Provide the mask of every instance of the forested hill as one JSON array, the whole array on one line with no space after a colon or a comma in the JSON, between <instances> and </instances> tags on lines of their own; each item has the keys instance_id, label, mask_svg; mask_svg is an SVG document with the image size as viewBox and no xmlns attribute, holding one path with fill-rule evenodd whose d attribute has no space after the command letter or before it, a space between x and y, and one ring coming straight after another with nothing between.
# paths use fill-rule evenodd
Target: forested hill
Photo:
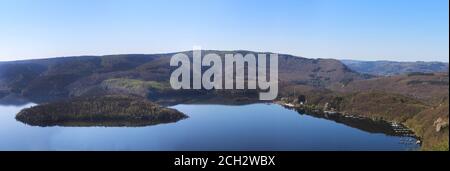
<instances>
[{"instance_id":1,"label":"forested hill","mask_svg":"<svg viewBox=\"0 0 450 171\"><path fill-rule=\"evenodd\" d=\"M171 72L177 67L170 67L169 62L174 53L169 53L165 54L153 54L149 55L135 54L120 55L68 57L10 62L6 62L0 63L0 95L4 96L11 93L17 94L31 99L60 98L65 98L73 96L80 96L88 92L111 91L117 92L129 91L133 94L140 94L144 96L148 93L147 89L157 86L161 89L161 85L167 85ZM337 83L345 83L355 80L360 80L366 77L349 69L338 60L330 59L311 59L289 55L279 54L279 80L282 85L287 84L299 84L312 87L325 87ZM251 53L257 54L259 52L241 51L203 51L203 54L212 53L217 53L223 57L225 53L240 53L244 54ZM136 84L123 86L124 79L127 84L131 82ZM184 52L192 58L192 51ZM126 87L128 86L134 87L131 89Z\"/></svg>"}]
</instances>

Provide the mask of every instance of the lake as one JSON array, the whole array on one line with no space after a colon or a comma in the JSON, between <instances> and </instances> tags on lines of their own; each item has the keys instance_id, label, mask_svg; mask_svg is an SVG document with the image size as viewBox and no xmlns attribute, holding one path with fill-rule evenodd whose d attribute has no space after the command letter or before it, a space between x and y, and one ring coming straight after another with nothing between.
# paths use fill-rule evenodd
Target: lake
<instances>
[{"instance_id":1,"label":"lake","mask_svg":"<svg viewBox=\"0 0 450 171\"><path fill-rule=\"evenodd\" d=\"M186 114L190 117L175 123L157 125L145 127L39 127L29 126L15 120L15 116L21 109L35 105L31 103L18 105L0 105L0 150L93 150L97 151L106 150L156 150L161 151L184 150L244 150L248 151L259 150L334 150L393 150L397 151L416 150L419 146L414 143L402 143L406 142L415 142L415 138L392 135L392 129L389 124L370 121L363 121L346 118L325 117L303 114L294 110L290 110L276 104L266 104L262 103L236 106L228 105L194 104L179 104L171 107Z\"/></svg>"}]
</instances>

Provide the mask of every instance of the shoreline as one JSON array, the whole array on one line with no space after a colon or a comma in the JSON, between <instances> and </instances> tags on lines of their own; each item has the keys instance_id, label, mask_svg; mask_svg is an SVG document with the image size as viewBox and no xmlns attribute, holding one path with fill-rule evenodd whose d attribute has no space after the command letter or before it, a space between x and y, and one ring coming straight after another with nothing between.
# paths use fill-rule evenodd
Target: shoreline
<instances>
[{"instance_id":1,"label":"shoreline","mask_svg":"<svg viewBox=\"0 0 450 171\"><path fill-rule=\"evenodd\" d=\"M415 133L414 129L413 129L409 127L404 123L400 123L383 119L374 119L370 117L367 117L358 115L354 115L346 114L345 112L335 111L325 111L322 109L308 105L298 104L289 103L278 100L277 100L272 103L277 104L287 108L298 110L302 110L308 113L324 115L336 115L341 116L346 118L361 119L368 119L372 121L380 121L384 122L389 123L392 129L397 133L398 133L403 136L408 137L415 138L417 141L413 143L419 145L419 150L421 150L424 139Z\"/></svg>"}]
</instances>

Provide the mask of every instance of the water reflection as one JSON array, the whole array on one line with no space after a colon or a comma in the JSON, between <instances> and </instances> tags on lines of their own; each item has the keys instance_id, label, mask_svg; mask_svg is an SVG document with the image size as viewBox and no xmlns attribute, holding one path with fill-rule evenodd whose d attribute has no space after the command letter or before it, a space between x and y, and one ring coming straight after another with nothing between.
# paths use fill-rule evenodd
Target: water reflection
<instances>
[{"instance_id":1,"label":"water reflection","mask_svg":"<svg viewBox=\"0 0 450 171\"><path fill-rule=\"evenodd\" d=\"M409 136L413 137L413 132L410 130L400 125L396 127L392 127L392 123L381 120L374 120L367 118L355 116L337 114L330 114L318 112L307 112L303 110L290 109L297 111L301 115L308 115L313 117L326 119L332 121L365 131L371 133L381 133L392 136ZM399 127L405 130L401 132L395 130L399 128Z\"/></svg>"},{"instance_id":2,"label":"water reflection","mask_svg":"<svg viewBox=\"0 0 450 171\"><path fill-rule=\"evenodd\" d=\"M345 118L338 118L300 114L296 111L289 110L274 104L255 104L235 106L225 105L202 105L196 104L170 106L190 116L189 118L176 123L134 128L122 127L32 127L16 121L13 116L22 109L36 104L30 103L24 105L15 106L11 105L0 105L0 143L0 150L251 150L382 150L413 150L419 147L414 144L401 144L402 138L389 133L386 125L373 125L369 122L352 120Z\"/></svg>"},{"instance_id":3,"label":"water reflection","mask_svg":"<svg viewBox=\"0 0 450 171\"><path fill-rule=\"evenodd\" d=\"M18 107L26 105L30 103L30 101L29 100L24 98L17 95L11 94L5 96L1 98L0 99L0 105L3 106L18 106Z\"/></svg>"}]
</instances>

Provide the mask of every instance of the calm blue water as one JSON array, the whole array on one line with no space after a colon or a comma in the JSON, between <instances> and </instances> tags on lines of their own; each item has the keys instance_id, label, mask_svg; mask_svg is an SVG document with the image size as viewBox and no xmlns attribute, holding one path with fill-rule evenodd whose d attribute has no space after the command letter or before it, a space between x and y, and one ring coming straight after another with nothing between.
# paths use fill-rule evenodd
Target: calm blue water
<instances>
[{"instance_id":1,"label":"calm blue water","mask_svg":"<svg viewBox=\"0 0 450 171\"><path fill-rule=\"evenodd\" d=\"M329 120L317 118L307 115L301 115L295 111L286 109L276 104L255 104L240 106L212 105L177 105L172 107L190 116L190 118L175 123L136 128L92 127L35 127L29 126L15 120L14 116L23 108L34 105L29 104L21 106L0 106L0 150L302 150L412 150L418 146L401 144L401 137L389 136L382 133L371 133Z\"/></svg>"}]
</instances>

